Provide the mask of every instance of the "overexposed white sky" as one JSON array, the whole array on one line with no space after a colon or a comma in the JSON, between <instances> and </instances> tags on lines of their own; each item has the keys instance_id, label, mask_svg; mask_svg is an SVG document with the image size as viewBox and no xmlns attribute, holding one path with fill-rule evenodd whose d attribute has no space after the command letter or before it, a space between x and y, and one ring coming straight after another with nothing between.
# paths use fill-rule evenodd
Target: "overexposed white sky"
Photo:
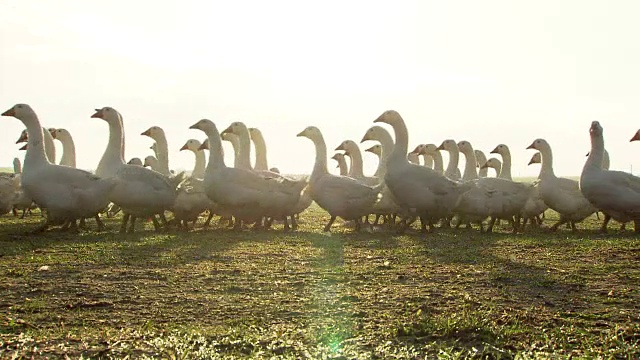
<instances>
[{"instance_id":1,"label":"overexposed white sky","mask_svg":"<svg viewBox=\"0 0 640 360\"><path fill-rule=\"evenodd\" d=\"M588 127L593 119L602 122L613 169L640 169L640 144L628 142L640 125L640 42L639 1L629 0L610 2L592 0L556 1L321 1L148 1L7 0L0 3L0 112L19 102L31 104L44 126L67 128L75 138L79 167L94 170L107 144L108 128L102 120L89 118L97 107L112 106L123 114L126 134L126 158L150 156L152 140L139 134L154 124L163 127L168 136L171 169L192 169L193 154L177 151L188 138L203 139L203 133L187 128L201 118L211 118L222 131L234 120L261 129L267 142L270 164L287 173L310 173L315 153L311 141L294 136L309 124L321 128L330 150L347 138L358 142L377 116L387 109L397 109L408 124L411 148L420 143L441 143L443 139L468 140L476 148L488 152L501 142L511 146L514 176L538 175L539 166L526 167L533 150L524 150L537 137L546 137L553 149L557 175L579 175L589 147ZM10 166L13 158L24 155L14 143L23 127L18 120L3 117L0 138L0 166ZM365 173L372 173L377 165L374 155L365 153ZM232 164L229 146L227 165Z\"/></svg>"}]
</instances>

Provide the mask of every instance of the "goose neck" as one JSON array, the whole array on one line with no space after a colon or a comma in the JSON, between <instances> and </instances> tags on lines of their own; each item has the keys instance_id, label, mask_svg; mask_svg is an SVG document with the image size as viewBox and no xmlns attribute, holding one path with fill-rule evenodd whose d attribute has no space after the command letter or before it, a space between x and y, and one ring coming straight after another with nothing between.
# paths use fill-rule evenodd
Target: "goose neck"
<instances>
[{"instance_id":1,"label":"goose neck","mask_svg":"<svg viewBox=\"0 0 640 360\"><path fill-rule=\"evenodd\" d=\"M252 138L254 145L255 149L255 153L256 159L254 168L257 170L264 171L269 170L267 159L267 151L266 144L262 135L257 132L254 132L251 138Z\"/></svg>"},{"instance_id":2,"label":"goose neck","mask_svg":"<svg viewBox=\"0 0 640 360\"><path fill-rule=\"evenodd\" d=\"M76 167L76 163L75 146L73 139L65 136L66 137L60 137L59 139L62 144L63 149L62 158L60 164L72 167Z\"/></svg>"},{"instance_id":3,"label":"goose neck","mask_svg":"<svg viewBox=\"0 0 640 360\"><path fill-rule=\"evenodd\" d=\"M35 165L49 163L50 162L46 155L43 143L44 141L43 129L40 125L37 116L33 114L23 121L27 129L28 137L27 144L27 148L24 161L24 172L28 173L30 168ZM45 128L44 131L49 132Z\"/></svg>"},{"instance_id":4,"label":"goose neck","mask_svg":"<svg viewBox=\"0 0 640 360\"><path fill-rule=\"evenodd\" d=\"M194 152L195 156L195 164L192 176L196 178L203 178L206 164L205 163L205 157L204 150L197 150Z\"/></svg>"},{"instance_id":5,"label":"goose neck","mask_svg":"<svg viewBox=\"0 0 640 360\"><path fill-rule=\"evenodd\" d=\"M507 148L501 153L502 159L502 166L500 172L500 178L512 179L511 168L511 164L512 162L510 152Z\"/></svg>"},{"instance_id":6,"label":"goose neck","mask_svg":"<svg viewBox=\"0 0 640 360\"><path fill-rule=\"evenodd\" d=\"M311 180L315 179L319 177L328 173L327 164L327 149L325 141L322 135L320 133L312 139L314 143L316 150L316 154L314 166L311 176Z\"/></svg>"}]
</instances>

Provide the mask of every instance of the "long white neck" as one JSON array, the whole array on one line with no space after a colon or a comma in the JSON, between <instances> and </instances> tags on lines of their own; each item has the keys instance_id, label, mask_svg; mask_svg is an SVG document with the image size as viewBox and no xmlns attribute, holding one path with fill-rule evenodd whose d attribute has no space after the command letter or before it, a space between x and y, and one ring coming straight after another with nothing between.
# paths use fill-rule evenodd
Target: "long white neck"
<instances>
[{"instance_id":1,"label":"long white neck","mask_svg":"<svg viewBox=\"0 0 640 360\"><path fill-rule=\"evenodd\" d=\"M478 178L477 167L477 161L475 155L475 153L471 147L472 146L467 146L463 152L465 156L465 167L463 176L463 180L470 180Z\"/></svg>"},{"instance_id":2,"label":"long white neck","mask_svg":"<svg viewBox=\"0 0 640 360\"><path fill-rule=\"evenodd\" d=\"M339 156L341 157L334 158L338 163L339 171L341 176L347 176L348 174L348 168L344 156Z\"/></svg>"},{"instance_id":3,"label":"long white neck","mask_svg":"<svg viewBox=\"0 0 640 360\"><path fill-rule=\"evenodd\" d=\"M96 175L102 177L110 177L114 175L117 170L121 165L125 164L124 155L125 144L124 143L124 132L122 119L119 115L117 118L107 121L109 126L109 140L105 151L100 161L96 170Z\"/></svg>"},{"instance_id":4,"label":"long white neck","mask_svg":"<svg viewBox=\"0 0 640 360\"><path fill-rule=\"evenodd\" d=\"M210 154L209 155L209 161L206 168L206 174L210 175L211 174L218 169L227 167L224 161L224 154L221 140L219 132L215 126L205 128L205 132L208 137L209 143Z\"/></svg>"},{"instance_id":5,"label":"long white neck","mask_svg":"<svg viewBox=\"0 0 640 360\"><path fill-rule=\"evenodd\" d=\"M359 177L364 177L363 170L363 162L362 155L359 148L356 146L350 146L348 154L351 160L351 167L350 176Z\"/></svg>"},{"instance_id":6,"label":"long white neck","mask_svg":"<svg viewBox=\"0 0 640 360\"><path fill-rule=\"evenodd\" d=\"M422 156L423 158L423 166L428 167L433 169L434 165L434 160L431 156L427 154L423 154Z\"/></svg>"},{"instance_id":7,"label":"long white neck","mask_svg":"<svg viewBox=\"0 0 640 360\"><path fill-rule=\"evenodd\" d=\"M604 140L602 134L596 135L591 132L591 150L583 168L583 173L589 171L603 171L603 164L605 157Z\"/></svg>"},{"instance_id":8,"label":"long white neck","mask_svg":"<svg viewBox=\"0 0 640 360\"><path fill-rule=\"evenodd\" d=\"M395 134L395 141L392 152L386 162L388 168L390 164L405 164L409 162L407 157L408 151L408 131L406 125L403 121L397 121L392 124L393 129ZM384 156L384 149L383 154Z\"/></svg>"},{"instance_id":9,"label":"long white neck","mask_svg":"<svg viewBox=\"0 0 640 360\"><path fill-rule=\"evenodd\" d=\"M433 152L429 152L429 154L432 158L434 162L434 170L442 174L444 171L443 160L442 155L439 151L435 151Z\"/></svg>"},{"instance_id":10,"label":"long white neck","mask_svg":"<svg viewBox=\"0 0 640 360\"><path fill-rule=\"evenodd\" d=\"M204 150L196 150L194 151L192 150L195 155L195 164L194 169L191 176L200 179L204 177L205 167L206 166L205 159L205 155Z\"/></svg>"},{"instance_id":11,"label":"long white neck","mask_svg":"<svg viewBox=\"0 0 640 360\"><path fill-rule=\"evenodd\" d=\"M449 153L449 161L446 172L448 174L454 174L457 172L459 161L459 151L457 147L458 146L454 147L450 148L452 149L447 149Z\"/></svg>"},{"instance_id":12,"label":"long white neck","mask_svg":"<svg viewBox=\"0 0 640 360\"><path fill-rule=\"evenodd\" d=\"M540 178L551 177L555 178L556 176L553 169L553 158L552 151L550 145L546 144L542 144L538 149L541 155L541 165Z\"/></svg>"},{"instance_id":13,"label":"long white neck","mask_svg":"<svg viewBox=\"0 0 640 360\"><path fill-rule=\"evenodd\" d=\"M254 168L255 170L264 171L269 170L267 158L267 150L265 141L260 131L256 129L251 133L251 138L254 144L256 155L256 159Z\"/></svg>"},{"instance_id":14,"label":"long white neck","mask_svg":"<svg viewBox=\"0 0 640 360\"><path fill-rule=\"evenodd\" d=\"M236 168L237 167L250 170L252 169L251 165L250 154L251 153L250 148L250 135L246 127L241 127L240 132L241 133L237 134L238 138L238 146L239 144L238 153L238 158L239 164L236 164Z\"/></svg>"},{"instance_id":15,"label":"long white neck","mask_svg":"<svg viewBox=\"0 0 640 360\"><path fill-rule=\"evenodd\" d=\"M63 148L63 152L61 162L60 160L60 165L70 166L76 168L76 160L75 145L73 139L65 134L64 135L60 134L57 138L62 144Z\"/></svg>"},{"instance_id":16,"label":"long white neck","mask_svg":"<svg viewBox=\"0 0 640 360\"><path fill-rule=\"evenodd\" d=\"M56 158L56 151L55 147L54 140L48 129L44 128L43 129L43 134L45 153L48 159L51 163L55 164Z\"/></svg>"},{"instance_id":17,"label":"long white neck","mask_svg":"<svg viewBox=\"0 0 640 360\"><path fill-rule=\"evenodd\" d=\"M156 170L166 176L170 175L169 165L168 148L168 143L165 135L162 133L155 139L156 143L156 146L158 163L157 167L159 168Z\"/></svg>"},{"instance_id":18,"label":"long white neck","mask_svg":"<svg viewBox=\"0 0 640 360\"><path fill-rule=\"evenodd\" d=\"M47 164L51 164L45 153L45 149L43 144L44 140L44 132L48 132L48 130L41 127L36 114L29 114L22 120L26 127L28 135L27 148L24 161L24 167L23 172L27 174L34 168L40 165Z\"/></svg>"},{"instance_id":19,"label":"long white neck","mask_svg":"<svg viewBox=\"0 0 640 360\"><path fill-rule=\"evenodd\" d=\"M502 167L500 171L500 176L498 177L505 179L512 180L511 167L511 161L512 163L510 152L508 148L504 148L501 154L502 156Z\"/></svg>"},{"instance_id":20,"label":"long white neck","mask_svg":"<svg viewBox=\"0 0 640 360\"><path fill-rule=\"evenodd\" d=\"M494 161L490 167L494 169L496 173L496 177L499 178L502 170L502 163L498 161L497 162L497 158L496 161ZM488 170L488 167L486 167L484 168Z\"/></svg>"},{"instance_id":21,"label":"long white neck","mask_svg":"<svg viewBox=\"0 0 640 360\"><path fill-rule=\"evenodd\" d=\"M313 180L328 173L327 162L327 149L325 141L321 133L318 131L317 135L313 136L312 140L315 146L316 150L316 154L314 166L310 179Z\"/></svg>"},{"instance_id":22,"label":"long white neck","mask_svg":"<svg viewBox=\"0 0 640 360\"><path fill-rule=\"evenodd\" d=\"M610 159L608 151L605 148L604 153L604 155L602 164L602 168L605 170L609 170L610 168Z\"/></svg>"}]
</instances>

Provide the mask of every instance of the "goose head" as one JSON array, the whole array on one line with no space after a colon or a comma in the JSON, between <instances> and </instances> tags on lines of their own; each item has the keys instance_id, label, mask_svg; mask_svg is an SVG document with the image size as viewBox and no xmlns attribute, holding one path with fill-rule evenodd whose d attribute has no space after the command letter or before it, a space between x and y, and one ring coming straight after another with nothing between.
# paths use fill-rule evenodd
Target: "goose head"
<instances>
[{"instance_id":1,"label":"goose head","mask_svg":"<svg viewBox=\"0 0 640 360\"><path fill-rule=\"evenodd\" d=\"M383 132L387 132L387 130L386 130L380 126L371 126L373 127L369 128L365 134L360 142L364 142L368 140L376 141L380 141L382 136L381 133Z\"/></svg>"},{"instance_id":2,"label":"goose head","mask_svg":"<svg viewBox=\"0 0 640 360\"><path fill-rule=\"evenodd\" d=\"M412 153L420 155L423 155L425 150L425 144L421 144L417 146L416 147L413 151L410 152Z\"/></svg>"},{"instance_id":3,"label":"goose head","mask_svg":"<svg viewBox=\"0 0 640 360\"><path fill-rule=\"evenodd\" d=\"M413 153L411 152L407 154L407 158L410 163L416 164L420 165L419 156L417 153Z\"/></svg>"},{"instance_id":4,"label":"goose head","mask_svg":"<svg viewBox=\"0 0 640 360\"><path fill-rule=\"evenodd\" d=\"M490 158L481 166L480 167L481 169L488 168L493 168L497 170L495 171L499 171L501 169L502 163L499 159L495 158Z\"/></svg>"},{"instance_id":5,"label":"goose head","mask_svg":"<svg viewBox=\"0 0 640 360\"><path fill-rule=\"evenodd\" d=\"M209 142L208 138L204 140L198 149L199 150L209 150Z\"/></svg>"},{"instance_id":6,"label":"goose head","mask_svg":"<svg viewBox=\"0 0 640 360\"><path fill-rule=\"evenodd\" d=\"M345 154L349 156L356 152L359 152L359 148L357 144L353 141L351 140L345 140L334 150L339 151L345 151Z\"/></svg>"},{"instance_id":7,"label":"goose head","mask_svg":"<svg viewBox=\"0 0 640 360\"><path fill-rule=\"evenodd\" d=\"M322 135L320 131L317 127L313 126L309 126L299 133L298 132L297 137L305 137L313 141L316 141L322 139Z\"/></svg>"},{"instance_id":8,"label":"goose head","mask_svg":"<svg viewBox=\"0 0 640 360\"><path fill-rule=\"evenodd\" d=\"M2 113L1 116L13 117L21 121L26 124L38 119L36 115L32 108L27 104L16 104L11 108Z\"/></svg>"},{"instance_id":9,"label":"goose head","mask_svg":"<svg viewBox=\"0 0 640 360\"><path fill-rule=\"evenodd\" d=\"M49 129L51 133L53 138L56 139L60 140L63 139L70 139L71 137L71 135L69 131L63 128L60 128L56 129Z\"/></svg>"},{"instance_id":10,"label":"goose head","mask_svg":"<svg viewBox=\"0 0 640 360\"><path fill-rule=\"evenodd\" d=\"M273 167L269 169L269 171L280 174L280 170L277 167Z\"/></svg>"},{"instance_id":11,"label":"goose head","mask_svg":"<svg viewBox=\"0 0 640 360\"><path fill-rule=\"evenodd\" d=\"M199 140L195 139L189 139L180 149L180 151L187 150L194 151L192 152L197 152L202 144Z\"/></svg>"},{"instance_id":12,"label":"goose head","mask_svg":"<svg viewBox=\"0 0 640 360\"><path fill-rule=\"evenodd\" d=\"M477 161L476 166L480 168L487 160L485 154L480 150L476 149L474 150L476 157Z\"/></svg>"},{"instance_id":13,"label":"goose head","mask_svg":"<svg viewBox=\"0 0 640 360\"><path fill-rule=\"evenodd\" d=\"M639 141L640 139L640 130L638 130L630 140L630 142L637 141Z\"/></svg>"},{"instance_id":14,"label":"goose head","mask_svg":"<svg viewBox=\"0 0 640 360\"><path fill-rule=\"evenodd\" d=\"M47 129L51 135L53 139L57 139L56 134L56 130L58 129L54 128L49 128Z\"/></svg>"},{"instance_id":15,"label":"goose head","mask_svg":"<svg viewBox=\"0 0 640 360\"><path fill-rule=\"evenodd\" d=\"M507 146L504 144L499 144L489 153L494 154L504 155L507 152L509 151Z\"/></svg>"},{"instance_id":16,"label":"goose head","mask_svg":"<svg viewBox=\"0 0 640 360\"><path fill-rule=\"evenodd\" d=\"M382 152L382 146L379 144L377 144L369 148L365 149L365 152L369 152L379 156L381 156Z\"/></svg>"},{"instance_id":17,"label":"goose head","mask_svg":"<svg viewBox=\"0 0 640 360\"><path fill-rule=\"evenodd\" d=\"M446 139L448 140L444 140L441 145L436 149L439 150L443 150L451 152L452 151L458 151L458 146L456 142L452 139Z\"/></svg>"},{"instance_id":18,"label":"goose head","mask_svg":"<svg viewBox=\"0 0 640 360\"><path fill-rule=\"evenodd\" d=\"M248 132L249 131L244 123L237 121L232 123L226 128L226 129L221 132L221 134L225 134L229 133L237 135Z\"/></svg>"},{"instance_id":19,"label":"goose head","mask_svg":"<svg viewBox=\"0 0 640 360\"><path fill-rule=\"evenodd\" d=\"M374 123L376 123L380 122L388 124L392 126L404 124L404 121L398 112L394 110L388 110L384 112L375 120L374 119Z\"/></svg>"},{"instance_id":20,"label":"goose head","mask_svg":"<svg viewBox=\"0 0 640 360\"><path fill-rule=\"evenodd\" d=\"M424 144L421 149L420 155L428 155L432 156L436 154L439 150L437 146L434 144Z\"/></svg>"},{"instance_id":21,"label":"goose head","mask_svg":"<svg viewBox=\"0 0 640 360\"><path fill-rule=\"evenodd\" d=\"M141 159L137 157L133 157L135 158L131 158L127 163L127 164L134 165L143 166L143 163Z\"/></svg>"},{"instance_id":22,"label":"goose head","mask_svg":"<svg viewBox=\"0 0 640 360\"><path fill-rule=\"evenodd\" d=\"M153 168L157 165L158 161L154 156L150 155L146 157L145 157L143 166L145 167L149 167Z\"/></svg>"},{"instance_id":23,"label":"goose head","mask_svg":"<svg viewBox=\"0 0 640 360\"><path fill-rule=\"evenodd\" d=\"M141 135L150 137L152 139L156 141L166 136L165 135L164 130L158 126L153 126L141 133Z\"/></svg>"},{"instance_id":24,"label":"goose head","mask_svg":"<svg viewBox=\"0 0 640 360\"><path fill-rule=\"evenodd\" d=\"M590 128L590 134L593 138L594 136L601 137L603 134L603 129L599 122L600 121L592 121Z\"/></svg>"},{"instance_id":25,"label":"goose head","mask_svg":"<svg viewBox=\"0 0 640 360\"><path fill-rule=\"evenodd\" d=\"M457 146L460 152L464 153L465 154L473 154L475 157L475 154L471 145L468 141L463 141L465 140L458 142Z\"/></svg>"},{"instance_id":26,"label":"goose head","mask_svg":"<svg viewBox=\"0 0 640 360\"><path fill-rule=\"evenodd\" d=\"M539 163L541 163L541 156L540 152L536 152L532 157L529 162L528 165Z\"/></svg>"},{"instance_id":27,"label":"goose head","mask_svg":"<svg viewBox=\"0 0 640 360\"><path fill-rule=\"evenodd\" d=\"M250 134L250 138L255 141L256 138L262 138L262 134L260 130L256 128L248 128L249 134Z\"/></svg>"},{"instance_id":28,"label":"goose head","mask_svg":"<svg viewBox=\"0 0 640 360\"><path fill-rule=\"evenodd\" d=\"M16 144L26 142L28 141L28 134L26 129L24 129L21 133L17 141L16 140Z\"/></svg>"},{"instance_id":29,"label":"goose head","mask_svg":"<svg viewBox=\"0 0 640 360\"><path fill-rule=\"evenodd\" d=\"M96 112L90 117L93 118L99 118L104 120L108 123L116 123L122 121L121 115L114 109L111 107L104 107L100 109L95 109Z\"/></svg>"},{"instance_id":30,"label":"goose head","mask_svg":"<svg viewBox=\"0 0 640 360\"><path fill-rule=\"evenodd\" d=\"M543 138L539 138L535 140L526 148L528 149L532 149L539 150L539 152L542 148L546 148L550 146L549 145L546 140L542 139Z\"/></svg>"},{"instance_id":31,"label":"goose head","mask_svg":"<svg viewBox=\"0 0 640 360\"><path fill-rule=\"evenodd\" d=\"M200 130L204 132L208 135L214 132L214 130L217 134L217 128L213 121L206 119L202 119L197 122L189 127L191 129L196 129Z\"/></svg>"}]
</instances>

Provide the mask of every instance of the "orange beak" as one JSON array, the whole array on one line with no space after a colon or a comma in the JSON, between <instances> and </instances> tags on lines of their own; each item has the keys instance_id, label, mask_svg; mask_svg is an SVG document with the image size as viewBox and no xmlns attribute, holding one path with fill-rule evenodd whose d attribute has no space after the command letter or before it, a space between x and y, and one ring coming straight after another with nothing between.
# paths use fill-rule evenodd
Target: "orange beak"
<instances>
[{"instance_id":1,"label":"orange beak","mask_svg":"<svg viewBox=\"0 0 640 360\"><path fill-rule=\"evenodd\" d=\"M630 140L630 142L636 141L640 140L640 131L638 131ZM5 115L4 113L3 115Z\"/></svg>"},{"instance_id":2,"label":"orange beak","mask_svg":"<svg viewBox=\"0 0 640 360\"><path fill-rule=\"evenodd\" d=\"M15 110L12 106L12 108L7 110L0 115L4 116L10 116L15 117Z\"/></svg>"},{"instance_id":3,"label":"orange beak","mask_svg":"<svg viewBox=\"0 0 640 360\"><path fill-rule=\"evenodd\" d=\"M95 113L90 117L93 118L99 118L103 119L103 116L102 109L95 109L96 113Z\"/></svg>"},{"instance_id":4,"label":"orange beak","mask_svg":"<svg viewBox=\"0 0 640 360\"><path fill-rule=\"evenodd\" d=\"M412 154L419 154L420 152L420 145L418 146L411 152L409 153Z\"/></svg>"},{"instance_id":5,"label":"orange beak","mask_svg":"<svg viewBox=\"0 0 640 360\"><path fill-rule=\"evenodd\" d=\"M185 145L182 145L184 146L180 148L180 151L184 150L188 150L188 147L186 143Z\"/></svg>"}]
</instances>

